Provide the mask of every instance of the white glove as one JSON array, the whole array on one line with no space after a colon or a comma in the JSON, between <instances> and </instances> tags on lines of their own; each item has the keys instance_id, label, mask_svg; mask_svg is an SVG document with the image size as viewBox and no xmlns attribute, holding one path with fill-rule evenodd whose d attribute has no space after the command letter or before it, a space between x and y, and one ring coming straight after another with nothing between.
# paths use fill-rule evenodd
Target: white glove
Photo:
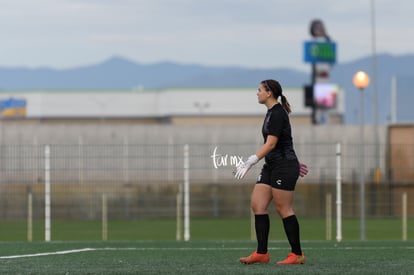
<instances>
[{"instance_id":1,"label":"white glove","mask_svg":"<svg viewBox=\"0 0 414 275\"><path fill-rule=\"evenodd\" d=\"M308 174L308 168L306 164L299 162L300 170L299 176L302 177L303 177Z\"/></svg>"},{"instance_id":2,"label":"white glove","mask_svg":"<svg viewBox=\"0 0 414 275\"><path fill-rule=\"evenodd\" d=\"M234 175L236 179L242 179L250 169L250 168L258 162L258 157L254 154L255 155L251 155L245 162L241 161L237 166Z\"/></svg>"}]
</instances>

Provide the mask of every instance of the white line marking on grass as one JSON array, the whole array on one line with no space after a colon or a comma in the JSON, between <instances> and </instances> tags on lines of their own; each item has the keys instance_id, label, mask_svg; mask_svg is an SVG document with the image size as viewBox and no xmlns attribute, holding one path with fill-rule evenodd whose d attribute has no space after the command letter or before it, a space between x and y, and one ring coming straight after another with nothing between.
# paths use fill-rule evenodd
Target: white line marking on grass
<instances>
[{"instance_id":1,"label":"white line marking on grass","mask_svg":"<svg viewBox=\"0 0 414 275\"><path fill-rule=\"evenodd\" d=\"M40 253L30 254L18 255L4 256L0 256L0 259L10 259L17 258L36 257L41 256L58 255L67 254L84 252L89 251L93 251L97 249L91 248L82 248L84 249L67 250L63 251L49 252Z\"/></svg>"},{"instance_id":2,"label":"white line marking on grass","mask_svg":"<svg viewBox=\"0 0 414 275\"><path fill-rule=\"evenodd\" d=\"M244 247L212 247L208 248L198 247L165 248L153 247L130 247L122 248L106 247L104 248L85 248L59 251L38 253L30 254L16 255L4 256L0 256L0 259L9 259L24 258L45 256L58 255L72 254L77 253L97 251L146 251L153 250L151 251L161 250L192 251L196 250L201 251L228 250L248 250L252 248ZM406 247L354 247L346 246L344 247L304 247L304 250L381 250L398 249L402 249L413 250L414 248L410 246ZM286 247L281 247L271 248L270 246L269 250L286 250Z\"/></svg>"},{"instance_id":3,"label":"white line marking on grass","mask_svg":"<svg viewBox=\"0 0 414 275\"><path fill-rule=\"evenodd\" d=\"M115 248L107 247L105 248L86 248L70 250L59 251L51 252L47 252L30 254L16 255L4 256L0 256L0 259L12 259L19 258L38 257L43 256L60 255L78 253L84 252L99 251L138 251L161 250L203 250L207 251L208 250L244 250L249 248L193 248L189 247L185 248L158 248L154 247L132 248Z\"/></svg>"}]
</instances>

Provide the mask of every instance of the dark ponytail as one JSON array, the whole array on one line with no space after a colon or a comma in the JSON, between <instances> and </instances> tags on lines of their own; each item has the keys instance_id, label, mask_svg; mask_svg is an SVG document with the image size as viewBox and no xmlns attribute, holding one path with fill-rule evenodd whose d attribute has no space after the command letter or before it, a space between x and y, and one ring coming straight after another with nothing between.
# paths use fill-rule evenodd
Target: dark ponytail
<instances>
[{"instance_id":1,"label":"dark ponytail","mask_svg":"<svg viewBox=\"0 0 414 275\"><path fill-rule=\"evenodd\" d=\"M281 101L283 108L288 112L286 113L291 113L291 108L289 103L286 98L282 93L282 88L279 82L275 80L271 79L267 79L269 80L264 80L261 82L264 86L266 90L271 92L272 93L274 98L276 99L280 97L281 97Z\"/></svg>"},{"instance_id":2,"label":"dark ponytail","mask_svg":"<svg viewBox=\"0 0 414 275\"><path fill-rule=\"evenodd\" d=\"M281 97L282 105L287 112L287 113L291 113L291 108L289 103L284 95L281 95Z\"/></svg>"}]
</instances>

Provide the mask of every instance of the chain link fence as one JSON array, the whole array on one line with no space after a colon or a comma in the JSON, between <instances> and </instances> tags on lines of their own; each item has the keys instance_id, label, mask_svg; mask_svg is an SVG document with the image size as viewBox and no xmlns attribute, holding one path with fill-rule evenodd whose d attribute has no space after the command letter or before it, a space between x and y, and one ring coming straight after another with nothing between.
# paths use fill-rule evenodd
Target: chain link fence
<instances>
[{"instance_id":1,"label":"chain link fence","mask_svg":"<svg viewBox=\"0 0 414 275\"><path fill-rule=\"evenodd\" d=\"M21 223L25 228L29 221L43 223L45 217L46 195L46 183L49 178L51 219L55 222L76 221L101 223L104 217L111 222L124 221L131 224L137 221L161 219L174 220L182 213L182 197L184 178L184 145L189 144L190 215L192 219L250 219L250 194L261 168L263 161L254 166L243 181L234 179L232 172L237 162L254 153L262 141L260 137L250 138L257 127L235 127L231 128L209 127L129 127L112 125L104 128L66 126L58 131L53 127L40 126L20 127L3 125L0 140L0 220L2 224ZM355 219L360 218L361 188L361 174L364 178L366 214L367 219L399 219L404 213L404 194L407 199L405 209L410 220L414 215L414 179L413 172L414 146L410 137L399 133L400 139L391 138L383 127L380 131L378 143L373 143L372 129L366 127L366 143L360 144L358 140L358 127L329 127L324 128L297 127L294 138L296 151L301 161L308 165L310 172L306 177L299 179L295 195L295 209L300 218L325 220L330 204L331 211L336 207L337 161L337 143L341 144L341 177L343 218ZM46 146L50 148L50 170L46 166ZM42 143L47 140L60 142ZM7 231L3 237L7 240Z\"/></svg>"},{"instance_id":2,"label":"chain link fence","mask_svg":"<svg viewBox=\"0 0 414 275\"><path fill-rule=\"evenodd\" d=\"M53 216L61 219L74 218L86 219L100 215L101 195L106 193L111 206L111 216L115 218L133 218L138 219L153 216L167 217L175 215L176 193L183 182L184 164L183 144L165 144L94 145L50 145L50 178L52 197ZM262 162L255 166L242 181L233 178L232 171L239 160L254 152L257 146L253 144L223 144L219 145L201 144L189 144L191 196L194 215L207 216L239 216L248 213L248 207L241 207L245 211L240 211L240 206L249 206L250 190L260 171ZM0 218L5 219L23 219L26 215L26 198L28 193L34 193L35 216L41 218L45 180L45 145L12 145L0 147L0 202L3 206L0 210ZM317 216L323 214L324 195L327 191L334 193L337 179L336 154L336 143L298 145L297 149L303 161L309 166L310 174L299 181L296 202L305 215ZM365 154L365 168L364 175L371 216L394 216L392 203L396 203L395 190L404 190L411 191L412 182L395 182L387 172L385 160L381 160L380 179L375 179L376 161L373 154ZM358 146L348 144L343 146L342 155L341 179L344 187L344 203L349 204L349 216L357 216L360 176L360 168ZM222 210L219 206L219 200L224 205ZM366 146L368 153L371 145Z\"/></svg>"}]
</instances>

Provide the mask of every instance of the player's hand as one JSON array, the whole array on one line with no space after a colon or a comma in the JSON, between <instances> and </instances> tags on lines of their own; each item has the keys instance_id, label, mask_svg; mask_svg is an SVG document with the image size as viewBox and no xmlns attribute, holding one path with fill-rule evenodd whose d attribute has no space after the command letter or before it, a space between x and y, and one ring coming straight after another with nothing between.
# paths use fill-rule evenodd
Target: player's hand
<instances>
[{"instance_id":1,"label":"player's hand","mask_svg":"<svg viewBox=\"0 0 414 275\"><path fill-rule=\"evenodd\" d=\"M307 165L303 163L299 162L300 169L299 176L302 177L303 177L308 174L309 171Z\"/></svg>"},{"instance_id":2,"label":"player's hand","mask_svg":"<svg viewBox=\"0 0 414 275\"><path fill-rule=\"evenodd\" d=\"M258 157L254 154L255 155L251 155L245 162L241 161L237 166L235 171L233 172L236 179L242 179L250 169L250 168L258 162Z\"/></svg>"}]
</instances>

